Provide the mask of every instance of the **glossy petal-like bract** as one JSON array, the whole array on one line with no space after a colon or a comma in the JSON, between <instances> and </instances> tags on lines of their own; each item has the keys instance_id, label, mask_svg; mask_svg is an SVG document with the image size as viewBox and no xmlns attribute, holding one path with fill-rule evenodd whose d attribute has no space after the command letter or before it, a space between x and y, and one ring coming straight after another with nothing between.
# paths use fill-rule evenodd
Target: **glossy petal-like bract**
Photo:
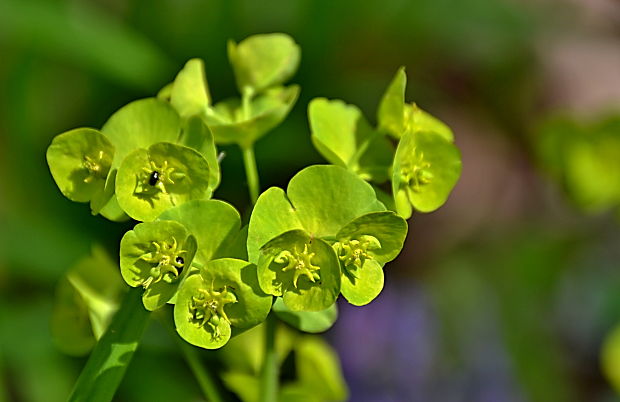
<instances>
[{"instance_id":1,"label":"glossy petal-like bract","mask_svg":"<svg viewBox=\"0 0 620 402\"><path fill-rule=\"evenodd\" d=\"M170 103L177 111L182 118L186 118L196 115L203 115L210 103L210 99L207 81L204 70L204 62L200 59L190 59L176 77L170 90Z\"/></svg>"},{"instance_id":2,"label":"glossy petal-like bract","mask_svg":"<svg viewBox=\"0 0 620 402\"><path fill-rule=\"evenodd\" d=\"M400 67L383 96L378 109L377 113L378 129L391 135L396 138L400 138L405 129L405 92L407 79L404 67Z\"/></svg>"},{"instance_id":3,"label":"glossy petal-like bract","mask_svg":"<svg viewBox=\"0 0 620 402\"><path fill-rule=\"evenodd\" d=\"M194 200L166 210L158 219L173 220L181 223L195 236L198 244L198 250L195 259L198 263L205 264L211 260L230 256L228 252L231 244L239 233L241 226L241 218L236 209L228 203L217 200Z\"/></svg>"},{"instance_id":4,"label":"glossy petal-like bract","mask_svg":"<svg viewBox=\"0 0 620 402\"><path fill-rule=\"evenodd\" d=\"M177 298L174 311L175 323L178 332L187 341L197 346L209 349L215 349L224 345L231 336L231 326L238 328L248 328L256 325L264 321L271 308L272 298L260 290L257 280L256 266L245 261L235 259L225 258L208 262L200 272L191 276L184 282Z\"/></svg>"},{"instance_id":5,"label":"glossy petal-like bract","mask_svg":"<svg viewBox=\"0 0 620 402\"><path fill-rule=\"evenodd\" d=\"M327 309L334 303L340 291L340 265L333 249L323 240L312 237L302 230L295 230L284 233L272 240L261 248L258 266L258 278L260 286L265 293L283 297L284 304L293 311L319 311Z\"/></svg>"},{"instance_id":6,"label":"glossy petal-like bract","mask_svg":"<svg viewBox=\"0 0 620 402\"><path fill-rule=\"evenodd\" d=\"M207 198L209 194L209 182L210 178L208 164L202 155L190 148L169 143L157 143L146 149L138 149L126 157L119 169L116 180L116 193L119 204L128 215L139 221L152 221L168 208L179 205L191 200Z\"/></svg>"},{"instance_id":7,"label":"glossy petal-like bract","mask_svg":"<svg viewBox=\"0 0 620 402\"><path fill-rule=\"evenodd\" d=\"M443 122L429 113L423 110L414 103L406 106L405 107L406 130L417 132L423 131L436 133L444 138L448 141L453 142L454 140L454 135L451 129Z\"/></svg>"},{"instance_id":8,"label":"glossy petal-like bract","mask_svg":"<svg viewBox=\"0 0 620 402\"><path fill-rule=\"evenodd\" d=\"M87 128L80 128L66 132L55 137L47 150L46 157L50 170L55 181L64 196L73 201L79 202L104 203L108 200L102 200L106 196L105 186L114 156L115 149L111 142L99 131Z\"/></svg>"},{"instance_id":9,"label":"glossy petal-like bract","mask_svg":"<svg viewBox=\"0 0 620 402\"><path fill-rule=\"evenodd\" d=\"M195 237L191 235L183 225L177 222L160 220L160 221L140 223L122 237L120 248L120 264L122 277L130 286L135 287L141 286L145 288L143 300L146 309L153 311L165 305L175 294L179 285L187 274L197 250L197 245Z\"/></svg>"},{"instance_id":10,"label":"glossy petal-like bract","mask_svg":"<svg viewBox=\"0 0 620 402\"><path fill-rule=\"evenodd\" d=\"M213 107L206 117L207 123L214 136L216 143L221 144L227 144L236 143L242 146L250 146L268 132L281 123L291 110L299 95L299 86L292 85L287 87L277 87L271 88L255 98L250 103L248 110L244 110L239 99L235 98L220 102Z\"/></svg>"},{"instance_id":11,"label":"glossy petal-like bract","mask_svg":"<svg viewBox=\"0 0 620 402\"><path fill-rule=\"evenodd\" d=\"M296 71L298 67L301 53L299 47L289 35L278 33L262 34L250 36L237 44L232 41L228 42L228 56L233 68L239 90L242 94L249 93L258 93L270 87L282 84L288 80Z\"/></svg>"},{"instance_id":12,"label":"glossy petal-like bract","mask_svg":"<svg viewBox=\"0 0 620 402\"><path fill-rule=\"evenodd\" d=\"M214 137L211 131L207 126L202 117L196 115L186 119L183 126L183 130L180 139L179 144L193 149L200 153L205 159L208 165L210 177L209 182L209 195L211 195L219 185L221 178L220 166L218 160L218 156Z\"/></svg>"},{"instance_id":13,"label":"glossy petal-like bract","mask_svg":"<svg viewBox=\"0 0 620 402\"><path fill-rule=\"evenodd\" d=\"M411 206L421 212L432 212L444 204L460 176L461 170L461 158L458 148L442 136L432 132L408 132L404 134L399 143L394 160L392 186L398 213L405 218L409 218L411 214Z\"/></svg>"}]
</instances>

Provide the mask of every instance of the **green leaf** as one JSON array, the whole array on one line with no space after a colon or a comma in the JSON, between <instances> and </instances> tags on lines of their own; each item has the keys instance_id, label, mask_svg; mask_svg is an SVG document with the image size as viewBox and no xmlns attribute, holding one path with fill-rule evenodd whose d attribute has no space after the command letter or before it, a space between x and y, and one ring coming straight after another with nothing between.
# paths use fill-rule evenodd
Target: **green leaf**
<instances>
[{"instance_id":1,"label":"green leaf","mask_svg":"<svg viewBox=\"0 0 620 402\"><path fill-rule=\"evenodd\" d=\"M104 197L106 180L110 171L115 149L111 142L97 130L86 128L80 128L66 132L55 137L47 150L46 157L53 178L64 196L73 201L80 202L91 202L96 204Z\"/></svg>"},{"instance_id":2,"label":"green leaf","mask_svg":"<svg viewBox=\"0 0 620 402\"><path fill-rule=\"evenodd\" d=\"M340 266L334 250L327 243L320 239L312 237L302 230L295 230L284 233L272 240L262 247L258 265L258 279L260 286L265 293L283 297L284 304L293 311L319 311L327 309L334 303L340 291Z\"/></svg>"},{"instance_id":3,"label":"green leaf","mask_svg":"<svg viewBox=\"0 0 620 402\"><path fill-rule=\"evenodd\" d=\"M377 260L366 260L361 268L347 270L343 271L341 289L342 295L346 298L349 303L358 306L362 306L368 304L378 296L382 290L384 285L384 276L381 264Z\"/></svg>"},{"instance_id":4,"label":"green leaf","mask_svg":"<svg viewBox=\"0 0 620 402\"><path fill-rule=\"evenodd\" d=\"M245 147L250 146L261 137L281 123L291 110L299 95L299 86L293 85L286 87L277 87L271 88L252 100L245 110L238 98L218 102L207 114L206 121L215 138L217 144L227 144L236 143Z\"/></svg>"},{"instance_id":5,"label":"green leaf","mask_svg":"<svg viewBox=\"0 0 620 402\"><path fill-rule=\"evenodd\" d=\"M226 256L229 247L239 233L241 225L241 218L236 209L228 203L217 200L195 200L166 210L158 219L178 221L191 233L195 236L198 246L195 260L201 264L205 264L209 261Z\"/></svg>"},{"instance_id":6,"label":"green leaf","mask_svg":"<svg viewBox=\"0 0 620 402\"><path fill-rule=\"evenodd\" d=\"M180 140L180 145L186 146L195 150L201 154L208 164L210 177L209 180L209 193L211 195L219 185L221 178L220 166L218 159L217 151L213 135L202 118L198 116L192 116L187 119L184 125Z\"/></svg>"},{"instance_id":7,"label":"green leaf","mask_svg":"<svg viewBox=\"0 0 620 402\"><path fill-rule=\"evenodd\" d=\"M320 396L319 400L340 401L344 401L348 399L348 390L341 369L337 353L319 336L304 336L298 342L295 349L297 354L296 365L299 381L302 384L309 390L313 391L314 395Z\"/></svg>"},{"instance_id":8,"label":"green leaf","mask_svg":"<svg viewBox=\"0 0 620 402\"><path fill-rule=\"evenodd\" d=\"M127 155L137 149L145 149L156 143L165 142L174 142L178 140L181 129L181 123L178 113L167 102L154 98L147 98L132 102L121 108L110 117L101 130L116 147L116 151L111 169L118 168Z\"/></svg>"},{"instance_id":9,"label":"green leaf","mask_svg":"<svg viewBox=\"0 0 620 402\"><path fill-rule=\"evenodd\" d=\"M335 236L341 228L352 220L366 213L385 210L384 206L378 201L372 186L345 169L337 166L316 165L305 168L294 176L289 183L287 190L288 197L295 209L298 217L305 230L317 237L324 237Z\"/></svg>"},{"instance_id":10,"label":"green leaf","mask_svg":"<svg viewBox=\"0 0 620 402\"><path fill-rule=\"evenodd\" d=\"M337 319L338 315L337 303L330 305L327 309L315 312L299 311L293 311L286 306L281 298L277 297L272 309L281 320L301 331L312 333L319 333L329 330Z\"/></svg>"},{"instance_id":11,"label":"green leaf","mask_svg":"<svg viewBox=\"0 0 620 402\"><path fill-rule=\"evenodd\" d=\"M378 109L377 113L378 129L391 135L396 138L400 138L405 130L405 92L407 79L404 67L400 67L383 96Z\"/></svg>"},{"instance_id":12,"label":"green leaf","mask_svg":"<svg viewBox=\"0 0 620 402\"><path fill-rule=\"evenodd\" d=\"M111 401L139 344L141 337L148 322L149 314L142 306L139 300L141 292L139 289L132 289L126 295L108 328L93 350L69 398L70 402L86 401L99 402L106 402Z\"/></svg>"},{"instance_id":13,"label":"green leaf","mask_svg":"<svg viewBox=\"0 0 620 402\"><path fill-rule=\"evenodd\" d=\"M410 216L410 211L405 202L405 196L413 208L421 212L431 212L444 204L461 174L461 162L460 153L456 146L438 134L430 132L408 132L404 134L399 143L394 161L392 185L398 213L406 219Z\"/></svg>"},{"instance_id":14,"label":"green leaf","mask_svg":"<svg viewBox=\"0 0 620 402\"><path fill-rule=\"evenodd\" d=\"M450 142L454 142L454 135L451 129L443 122L420 108L414 103L405 108L406 129L415 132L423 131L436 133Z\"/></svg>"},{"instance_id":15,"label":"green leaf","mask_svg":"<svg viewBox=\"0 0 620 402\"><path fill-rule=\"evenodd\" d=\"M228 41L228 56L233 68L239 90L242 94L251 93L258 93L270 87L282 84L290 78L297 70L300 59L300 48L289 35L279 33L254 35L236 44L232 41Z\"/></svg>"},{"instance_id":16,"label":"green leaf","mask_svg":"<svg viewBox=\"0 0 620 402\"><path fill-rule=\"evenodd\" d=\"M145 290L143 297L144 306L149 310L153 311L165 305L175 294L179 285L187 274L197 250L196 240L181 223L170 221L156 221L138 224L123 236L120 246L120 264L122 277L130 286L135 287L142 286Z\"/></svg>"},{"instance_id":17,"label":"green leaf","mask_svg":"<svg viewBox=\"0 0 620 402\"><path fill-rule=\"evenodd\" d=\"M209 194L210 182L210 177L208 164L201 154L191 148L167 143L157 143L147 149L138 149L126 157L119 169L116 181L116 193L119 204L128 215L137 220L144 221L152 221L168 208L182 204L188 201L206 198Z\"/></svg>"},{"instance_id":18,"label":"green leaf","mask_svg":"<svg viewBox=\"0 0 620 402\"><path fill-rule=\"evenodd\" d=\"M364 236L372 236L377 240L380 246L377 248L371 248L366 251L370 257L378 262L382 265L396 258L402 249L407 233L408 228L405 220L401 217L391 211L384 211L365 214L355 219L343 227L336 236L339 242L347 242L352 240L359 239Z\"/></svg>"},{"instance_id":19,"label":"green leaf","mask_svg":"<svg viewBox=\"0 0 620 402\"><path fill-rule=\"evenodd\" d=\"M210 99L207 81L204 70L204 62L200 59L190 59L176 77L170 92L170 102L182 118L187 118L194 115L201 115L205 113L207 108L210 104Z\"/></svg>"}]
</instances>

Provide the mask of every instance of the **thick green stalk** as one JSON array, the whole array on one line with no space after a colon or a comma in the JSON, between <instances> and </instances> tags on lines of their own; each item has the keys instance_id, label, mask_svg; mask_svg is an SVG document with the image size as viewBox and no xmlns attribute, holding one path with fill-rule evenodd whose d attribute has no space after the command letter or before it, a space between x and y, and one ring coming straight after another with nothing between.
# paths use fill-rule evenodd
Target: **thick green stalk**
<instances>
[{"instance_id":1,"label":"thick green stalk","mask_svg":"<svg viewBox=\"0 0 620 402\"><path fill-rule=\"evenodd\" d=\"M259 180L257 167L254 152L253 146L252 145L248 146L242 146L241 148L243 155L243 159L247 178L250 196L253 205L255 204L259 194Z\"/></svg>"},{"instance_id":2,"label":"thick green stalk","mask_svg":"<svg viewBox=\"0 0 620 402\"><path fill-rule=\"evenodd\" d=\"M265 322L265 329L264 358L261 371L260 394L260 402L276 402L278 397L279 369L275 347L275 330L277 321L274 314L270 313Z\"/></svg>"},{"instance_id":3,"label":"thick green stalk","mask_svg":"<svg viewBox=\"0 0 620 402\"><path fill-rule=\"evenodd\" d=\"M107 402L111 401L139 344L140 340L149 320L150 314L143 306L141 298L143 292L143 288L132 288L126 294L118 311L104 334L95 346L86 364L79 377L69 398L70 402L84 401L95 402Z\"/></svg>"}]
</instances>

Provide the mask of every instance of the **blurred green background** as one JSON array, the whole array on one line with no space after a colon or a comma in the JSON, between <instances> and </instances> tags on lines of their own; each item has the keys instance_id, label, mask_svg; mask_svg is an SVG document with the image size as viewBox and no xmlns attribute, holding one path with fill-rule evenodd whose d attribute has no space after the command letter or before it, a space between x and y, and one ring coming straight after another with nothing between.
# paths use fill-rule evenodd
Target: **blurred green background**
<instances>
[{"instance_id":1,"label":"blurred green background","mask_svg":"<svg viewBox=\"0 0 620 402\"><path fill-rule=\"evenodd\" d=\"M49 327L56 284L65 272L98 243L117 256L118 241L131 224L115 224L91 215L87 206L68 202L56 187L45 164L45 151L55 134L80 126L100 127L113 112L131 100L154 95L192 57L204 58L211 92L216 101L234 95L235 86L226 55L226 39L240 40L254 33L285 32L293 36L302 48L302 66L292 81L302 86L301 98L284 124L256 144L262 188L284 184L302 167L323 161L311 145L305 109L310 99L321 95L359 105L371 122L382 92L400 64L406 66L409 80L406 97L450 124L463 155L463 175L447 204L434 214L414 216L404 253L386 271L386 289L376 301L361 310L341 303L341 318L325 337L337 348L353 401L611 401L619 399L601 372L600 351L605 337L620 320L620 220L611 207L586 213L552 172L557 167L537 153L543 123L558 113L584 123L620 112L620 5L614 0L513 1L503 0L234 0L0 0L0 385L0 401L61 401L66 398L85 360L66 356L54 347ZM200 400L200 392L184 362L162 332L151 327L117 394L118 401L169 401ZM215 197L230 201L247 214L248 200L240 152L224 147L223 182ZM611 160L609 169L620 169L620 160Z\"/></svg>"}]
</instances>

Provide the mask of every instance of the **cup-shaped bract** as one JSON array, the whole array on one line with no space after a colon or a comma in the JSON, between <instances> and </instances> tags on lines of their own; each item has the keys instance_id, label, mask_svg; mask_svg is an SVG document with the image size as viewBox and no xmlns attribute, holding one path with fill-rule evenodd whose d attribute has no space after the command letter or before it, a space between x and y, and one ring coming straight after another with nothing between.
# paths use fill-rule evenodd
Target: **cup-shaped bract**
<instances>
[{"instance_id":1,"label":"cup-shaped bract","mask_svg":"<svg viewBox=\"0 0 620 402\"><path fill-rule=\"evenodd\" d=\"M233 40L228 42L228 56L233 68L238 88L242 94L255 94L271 87L283 84L295 73L299 65L301 53L300 48L289 35L278 33L253 35L236 44Z\"/></svg>"},{"instance_id":2,"label":"cup-shaped bract","mask_svg":"<svg viewBox=\"0 0 620 402\"><path fill-rule=\"evenodd\" d=\"M267 90L250 101L248 106L244 107L240 99L234 98L222 101L213 106L208 112L206 118L207 125L214 135L217 144L228 144L235 143L246 147L251 145L268 132L280 124L288 114L294 105L299 95L299 86L292 85L287 87L274 87Z\"/></svg>"},{"instance_id":3,"label":"cup-shaped bract","mask_svg":"<svg viewBox=\"0 0 620 402\"><path fill-rule=\"evenodd\" d=\"M204 115L210 104L210 98L208 86L204 68L204 62L200 59L191 59L185 65L183 69L179 72L170 88L169 95L170 103L177 111L182 118L186 118L197 115ZM165 96L165 92L162 96Z\"/></svg>"},{"instance_id":4,"label":"cup-shaped bract","mask_svg":"<svg viewBox=\"0 0 620 402\"><path fill-rule=\"evenodd\" d=\"M405 129L405 94L407 78L404 67L400 67L385 92L380 102L377 112L378 129L396 138L400 138Z\"/></svg>"},{"instance_id":5,"label":"cup-shaped bract","mask_svg":"<svg viewBox=\"0 0 620 402\"><path fill-rule=\"evenodd\" d=\"M460 153L457 147L442 136L432 132L414 132L408 131L401 138L395 156L393 168L392 187L397 211L402 217L408 218L412 215L412 207L421 212L432 212L444 204L460 176L462 166Z\"/></svg>"},{"instance_id":6,"label":"cup-shaped bract","mask_svg":"<svg viewBox=\"0 0 620 402\"><path fill-rule=\"evenodd\" d=\"M111 142L99 131L87 128L79 128L61 134L55 137L47 150L46 157L51 173L62 194L72 201L81 202L101 203L106 194L105 187L115 153L115 149Z\"/></svg>"},{"instance_id":7,"label":"cup-shaped bract","mask_svg":"<svg viewBox=\"0 0 620 402\"><path fill-rule=\"evenodd\" d=\"M215 349L224 345L230 338L232 333L231 328L245 329L256 325L265 320L271 308L273 298L261 291L257 281L256 266L245 261L229 258L224 258L208 262L199 272L188 277L179 291L174 310L175 325L179 334L187 341L193 345L208 349Z\"/></svg>"},{"instance_id":8,"label":"cup-shaped bract","mask_svg":"<svg viewBox=\"0 0 620 402\"><path fill-rule=\"evenodd\" d=\"M258 199L251 216L248 235L248 254L250 261L255 263L258 261L259 249L269 241L287 231L301 229L315 237L328 239L334 237L342 227L354 219L369 212L384 211L386 207L377 200L373 187L353 173L340 166L316 165L305 168L294 176L289 183L286 193L281 188L273 187L265 191Z\"/></svg>"},{"instance_id":9,"label":"cup-shaped bract","mask_svg":"<svg viewBox=\"0 0 620 402\"><path fill-rule=\"evenodd\" d=\"M197 243L195 237L179 222L161 220L162 221L146 222L137 225L123 236L120 246L120 264L122 277L131 287L143 286L145 290L143 297L143 304L147 310L152 311L161 307L171 300L177 291L180 284L187 275L197 250Z\"/></svg>"},{"instance_id":10,"label":"cup-shaped bract","mask_svg":"<svg viewBox=\"0 0 620 402\"><path fill-rule=\"evenodd\" d=\"M200 153L205 159L208 165L210 177L209 182L209 197L219 185L221 178L220 166L214 137L212 133L201 116L196 115L187 118L184 123L182 133L178 143L193 149Z\"/></svg>"},{"instance_id":11,"label":"cup-shaped bract","mask_svg":"<svg viewBox=\"0 0 620 402\"><path fill-rule=\"evenodd\" d=\"M212 260L227 257L242 258L234 252L234 242L240 232L241 224L241 219L237 210L228 203L218 200L194 200L166 210L158 219L177 221L182 224L196 237L198 248L195 261L203 265Z\"/></svg>"},{"instance_id":12,"label":"cup-shaped bract","mask_svg":"<svg viewBox=\"0 0 620 402\"><path fill-rule=\"evenodd\" d=\"M382 268L386 263L394 259L401 252L407 233L407 224L404 219L391 211L369 213L355 219L341 229L336 236L337 240L332 246L336 252L341 263L342 277L341 293L350 303L358 306L367 304L376 298L383 288L384 278Z\"/></svg>"},{"instance_id":13,"label":"cup-shaped bract","mask_svg":"<svg viewBox=\"0 0 620 402\"><path fill-rule=\"evenodd\" d=\"M261 289L266 293L276 296L282 296L284 304L293 311L319 311L327 309L335 302L340 290L340 265L333 249L324 241L318 238L313 238L303 230L295 230L284 233L270 241L261 248L258 265L258 279Z\"/></svg>"},{"instance_id":14,"label":"cup-shaped bract","mask_svg":"<svg viewBox=\"0 0 620 402\"><path fill-rule=\"evenodd\" d=\"M116 193L119 204L130 217L140 221L152 221L167 209L191 200L206 198L209 194L209 182L210 178L208 163L201 154L190 148L169 143L157 143L146 149L138 149L127 156L119 168L116 180Z\"/></svg>"},{"instance_id":15,"label":"cup-shaped bract","mask_svg":"<svg viewBox=\"0 0 620 402\"><path fill-rule=\"evenodd\" d=\"M423 131L436 133L450 142L454 142L454 135L450 127L437 118L433 116L429 113L423 110L414 103L405 105L405 131L418 132Z\"/></svg>"},{"instance_id":16,"label":"cup-shaped bract","mask_svg":"<svg viewBox=\"0 0 620 402\"><path fill-rule=\"evenodd\" d=\"M384 135L373 129L356 106L346 104L339 100L328 100L324 98L314 98L308 106L308 117L312 133L312 141L315 147L330 163L344 167L356 173L366 180L381 182L385 181L389 178L388 173L393 160L394 150L392 144Z\"/></svg>"}]
</instances>

